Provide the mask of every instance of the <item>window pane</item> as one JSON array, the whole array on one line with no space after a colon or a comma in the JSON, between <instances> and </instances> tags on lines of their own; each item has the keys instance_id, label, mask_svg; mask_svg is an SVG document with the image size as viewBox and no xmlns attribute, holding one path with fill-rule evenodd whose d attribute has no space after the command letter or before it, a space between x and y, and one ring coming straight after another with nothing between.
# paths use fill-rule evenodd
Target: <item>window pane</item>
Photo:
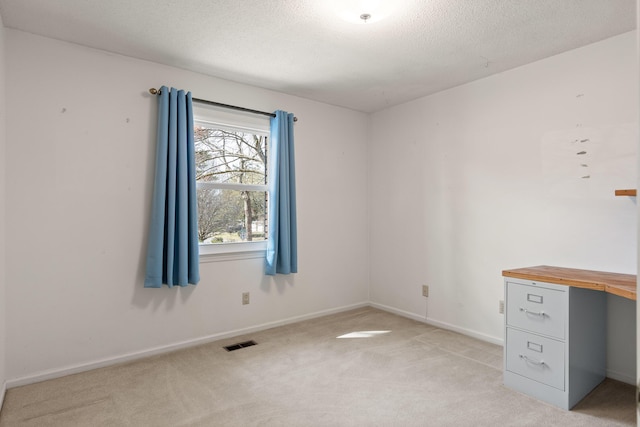
<instances>
[{"instance_id":1,"label":"window pane","mask_svg":"<svg viewBox=\"0 0 640 427\"><path fill-rule=\"evenodd\" d=\"M196 181L207 182L210 186L197 188L199 221L199 240L202 244L262 241L266 239L266 201L267 193L263 191L254 191L256 187L246 191L215 188L216 183L247 185L266 185L267 136L259 131L241 130L200 122L195 125L194 134L196 169Z\"/></svg>"},{"instance_id":2,"label":"window pane","mask_svg":"<svg viewBox=\"0 0 640 427\"><path fill-rule=\"evenodd\" d=\"M253 184L266 184L266 136L247 132L227 130L202 126L195 126L196 176L197 181L232 183Z\"/></svg>"},{"instance_id":3,"label":"window pane","mask_svg":"<svg viewBox=\"0 0 640 427\"><path fill-rule=\"evenodd\" d=\"M242 191L206 188L197 188L199 223L199 243L225 243L255 241L261 241L266 239L266 203L267 193L263 191Z\"/></svg>"}]
</instances>

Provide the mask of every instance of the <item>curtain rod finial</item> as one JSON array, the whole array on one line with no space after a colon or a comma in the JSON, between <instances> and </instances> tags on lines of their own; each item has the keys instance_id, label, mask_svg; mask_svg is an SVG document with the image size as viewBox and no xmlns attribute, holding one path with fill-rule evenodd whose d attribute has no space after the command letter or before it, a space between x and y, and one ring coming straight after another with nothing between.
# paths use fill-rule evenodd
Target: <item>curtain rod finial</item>
<instances>
[{"instance_id":1,"label":"curtain rod finial","mask_svg":"<svg viewBox=\"0 0 640 427\"><path fill-rule=\"evenodd\" d=\"M149 91L152 95L156 95L159 94L160 90L159 92L156 88L150 88Z\"/></svg>"}]
</instances>

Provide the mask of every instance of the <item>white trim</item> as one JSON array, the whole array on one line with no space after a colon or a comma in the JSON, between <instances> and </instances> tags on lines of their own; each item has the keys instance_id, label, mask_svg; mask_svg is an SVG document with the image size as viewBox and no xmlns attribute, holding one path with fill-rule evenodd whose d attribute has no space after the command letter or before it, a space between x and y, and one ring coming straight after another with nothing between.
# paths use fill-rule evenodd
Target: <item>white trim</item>
<instances>
[{"instance_id":1,"label":"white trim","mask_svg":"<svg viewBox=\"0 0 640 427\"><path fill-rule=\"evenodd\" d=\"M369 306L396 314L400 316L409 318L415 320L437 327L444 329L449 330L487 342L501 346L505 345L503 339L491 336L468 329L459 327L445 322L434 320L422 315L419 315L380 304L371 302Z\"/></svg>"},{"instance_id":2,"label":"white trim","mask_svg":"<svg viewBox=\"0 0 640 427\"><path fill-rule=\"evenodd\" d=\"M444 329L449 330L487 342L502 346L504 340L491 336L431 319L424 316L372 302L359 303L288 318L245 328L229 331L158 347L108 358L99 359L93 362L77 364L63 368L46 370L39 373L5 381L0 387L0 411L2 407L7 389L30 384L113 365L137 360L152 356L208 343L236 336L243 335L293 323L365 307L371 307ZM625 373L607 370L606 377L629 384L635 385L635 378Z\"/></svg>"},{"instance_id":3,"label":"white trim","mask_svg":"<svg viewBox=\"0 0 640 427\"><path fill-rule=\"evenodd\" d=\"M223 261L244 259L263 258L266 256L267 243L265 239L264 241L209 244L199 244L200 263L206 262Z\"/></svg>"},{"instance_id":4,"label":"white trim","mask_svg":"<svg viewBox=\"0 0 640 427\"><path fill-rule=\"evenodd\" d=\"M10 388L26 385L105 367L141 359L148 357L208 343L231 337L252 333L276 327L347 311L368 306L366 302L325 310L266 323L259 325L211 335L203 337L148 349L107 358L99 359L92 362L73 365L62 368L45 370L35 374L9 380L5 383L5 387Z\"/></svg>"},{"instance_id":5,"label":"white trim","mask_svg":"<svg viewBox=\"0 0 640 427\"><path fill-rule=\"evenodd\" d=\"M606 373L606 377L619 381L632 385L636 386L636 379L635 377L628 374L629 373L624 373L607 369Z\"/></svg>"},{"instance_id":6,"label":"white trim","mask_svg":"<svg viewBox=\"0 0 640 427\"><path fill-rule=\"evenodd\" d=\"M259 116L249 115L245 112L228 111L230 110L213 112L203 110L201 104L198 104L200 111L196 111L194 107L194 124L209 128L220 129L233 132L253 133L258 135L270 137L270 118L267 116Z\"/></svg>"},{"instance_id":7,"label":"white trim","mask_svg":"<svg viewBox=\"0 0 640 427\"><path fill-rule=\"evenodd\" d=\"M219 253L201 254L199 262L201 263L207 263L225 261L229 261L251 259L264 259L266 256L266 250L262 249L261 250L251 251L239 251L233 252Z\"/></svg>"},{"instance_id":8,"label":"white trim","mask_svg":"<svg viewBox=\"0 0 640 427\"><path fill-rule=\"evenodd\" d=\"M5 380L0 387L0 410L1 412L4 403L4 399L6 394L7 387L7 383Z\"/></svg>"},{"instance_id":9,"label":"white trim","mask_svg":"<svg viewBox=\"0 0 640 427\"><path fill-rule=\"evenodd\" d=\"M402 310L398 309L388 306L372 302L370 302L369 305L374 308L389 312L400 316L421 322L426 322L426 318L425 316L412 313Z\"/></svg>"},{"instance_id":10,"label":"white trim","mask_svg":"<svg viewBox=\"0 0 640 427\"><path fill-rule=\"evenodd\" d=\"M196 188L205 188L227 190L244 191L267 192L269 187L265 184L252 184L230 183L226 182L204 181L196 181Z\"/></svg>"},{"instance_id":11,"label":"white trim","mask_svg":"<svg viewBox=\"0 0 640 427\"><path fill-rule=\"evenodd\" d=\"M195 122L207 127L218 128L255 134L269 137L270 127L270 120L246 115L240 112L223 109L205 104L198 104L194 108ZM199 244L200 259L201 263L235 260L250 259L265 257L267 245L265 241L247 242L219 243L210 244L204 243ZM201 189L205 188L212 189L240 191L251 191L268 193L268 184L247 184L220 182L197 181L196 187Z\"/></svg>"}]
</instances>

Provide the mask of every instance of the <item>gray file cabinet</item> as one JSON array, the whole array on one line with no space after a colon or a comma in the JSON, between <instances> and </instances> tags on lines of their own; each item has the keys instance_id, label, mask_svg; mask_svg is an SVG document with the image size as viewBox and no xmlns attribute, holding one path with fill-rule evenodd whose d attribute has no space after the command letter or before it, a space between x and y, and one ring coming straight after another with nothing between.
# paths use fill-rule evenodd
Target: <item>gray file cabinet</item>
<instances>
[{"instance_id":1,"label":"gray file cabinet","mask_svg":"<svg viewBox=\"0 0 640 427\"><path fill-rule=\"evenodd\" d=\"M506 386L567 410L576 404L605 378L606 370L606 293L598 291L551 283L505 277L505 303L504 382Z\"/></svg>"}]
</instances>

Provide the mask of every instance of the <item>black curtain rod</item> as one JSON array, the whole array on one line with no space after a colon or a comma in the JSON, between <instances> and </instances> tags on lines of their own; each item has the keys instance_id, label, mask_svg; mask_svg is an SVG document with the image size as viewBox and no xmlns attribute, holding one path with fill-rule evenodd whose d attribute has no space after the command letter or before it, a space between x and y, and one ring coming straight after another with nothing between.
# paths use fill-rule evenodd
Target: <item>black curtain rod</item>
<instances>
[{"instance_id":1,"label":"black curtain rod","mask_svg":"<svg viewBox=\"0 0 640 427\"><path fill-rule=\"evenodd\" d=\"M271 113L252 109L216 102L192 97L192 101L203 104L221 107L250 113L268 116L271 117L277 116L273 113ZM154 95L158 95L162 92L154 88L150 88L149 92ZM297 117L294 117L294 122L298 120Z\"/></svg>"}]
</instances>

